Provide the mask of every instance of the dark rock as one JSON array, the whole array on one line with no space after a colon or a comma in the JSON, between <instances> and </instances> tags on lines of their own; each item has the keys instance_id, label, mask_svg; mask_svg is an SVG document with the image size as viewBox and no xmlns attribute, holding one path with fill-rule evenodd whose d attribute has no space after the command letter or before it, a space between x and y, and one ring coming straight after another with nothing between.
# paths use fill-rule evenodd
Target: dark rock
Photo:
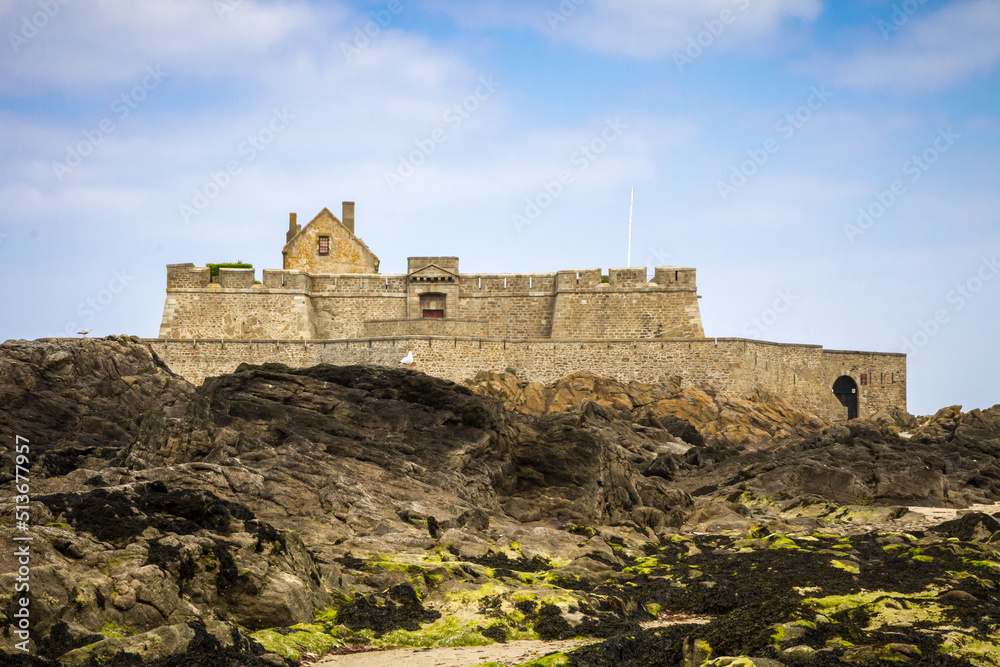
<instances>
[{"instance_id":1,"label":"dark rock","mask_svg":"<svg viewBox=\"0 0 1000 667\"><path fill-rule=\"evenodd\" d=\"M979 512L971 512L956 519L944 522L929 529L934 532L949 537L953 537L962 540L986 541L996 532L1000 529L1000 522L985 513Z\"/></svg>"},{"instance_id":2,"label":"dark rock","mask_svg":"<svg viewBox=\"0 0 1000 667\"><path fill-rule=\"evenodd\" d=\"M677 461L673 454L664 453L658 455L646 468L643 473L645 476L658 476L669 481L672 480L677 470Z\"/></svg>"}]
</instances>

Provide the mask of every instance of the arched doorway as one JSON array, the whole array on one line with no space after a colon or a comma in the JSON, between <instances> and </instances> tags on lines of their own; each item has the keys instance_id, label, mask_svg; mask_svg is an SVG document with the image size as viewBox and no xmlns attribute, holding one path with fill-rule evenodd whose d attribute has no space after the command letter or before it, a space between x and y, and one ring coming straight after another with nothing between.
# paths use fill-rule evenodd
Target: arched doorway
<instances>
[{"instance_id":1,"label":"arched doorway","mask_svg":"<svg viewBox=\"0 0 1000 667\"><path fill-rule=\"evenodd\" d=\"M858 417L858 387L854 380L848 376L841 376L834 382L833 389L834 394L842 404L848 408L848 419L854 419Z\"/></svg>"}]
</instances>

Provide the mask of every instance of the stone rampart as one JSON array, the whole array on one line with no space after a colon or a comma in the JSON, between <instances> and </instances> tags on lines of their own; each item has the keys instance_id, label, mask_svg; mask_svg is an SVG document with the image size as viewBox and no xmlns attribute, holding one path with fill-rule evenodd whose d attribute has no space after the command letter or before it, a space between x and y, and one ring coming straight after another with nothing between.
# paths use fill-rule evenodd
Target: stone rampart
<instances>
[{"instance_id":1,"label":"stone rampart","mask_svg":"<svg viewBox=\"0 0 1000 667\"><path fill-rule=\"evenodd\" d=\"M224 340L194 339L178 340L146 339L153 349L176 372L198 385L208 376L231 372L241 363L281 362L296 368L323 363L398 366L398 360L413 349L417 370L458 382L470 379L481 370L501 371L513 367L523 381L550 382L575 371L586 370L615 379L653 382L677 374L686 385L710 384L722 392L736 395L762 387L784 397L800 408L833 419L846 419L846 410L831 393L834 381L843 374L852 377L859 386L859 416L869 416L885 406L906 407L906 355L825 350L818 346L781 344L735 338L717 339L623 340L514 340L483 338L411 336L405 337L334 340ZM862 385L861 374L869 381Z\"/></svg>"}]
</instances>

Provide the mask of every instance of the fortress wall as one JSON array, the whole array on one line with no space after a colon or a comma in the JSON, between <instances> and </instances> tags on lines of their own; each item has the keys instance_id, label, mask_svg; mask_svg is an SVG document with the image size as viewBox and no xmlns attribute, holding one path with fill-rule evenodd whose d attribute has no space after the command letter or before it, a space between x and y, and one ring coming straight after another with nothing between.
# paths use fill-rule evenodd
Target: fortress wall
<instances>
[{"instance_id":1,"label":"fortress wall","mask_svg":"<svg viewBox=\"0 0 1000 667\"><path fill-rule=\"evenodd\" d=\"M558 291L581 289L596 288L602 284L602 269L585 269L563 270L556 273L556 287Z\"/></svg>"},{"instance_id":2,"label":"fortress wall","mask_svg":"<svg viewBox=\"0 0 1000 667\"><path fill-rule=\"evenodd\" d=\"M552 315L555 297L545 293L521 292L516 295L501 295L491 291L484 292L460 293L458 318L473 320L481 320L487 322L486 335L499 338L549 338L551 333Z\"/></svg>"},{"instance_id":3,"label":"fortress wall","mask_svg":"<svg viewBox=\"0 0 1000 667\"><path fill-rule=\"evenodd\" d=\"M156 339L147 340L170 367L193 382L200 383L206 376L233 371L241 362L260 363L272 361L295 366L308 366L318 363L347 364L370 363L395 367L408 350L413 350L417 362L412 368L458 382L473 378L480 370L502 371L509 367L517 369L519 377L527 381L553 381L575 371L585 370L622 380L656 381L671 375L679 375L696 384L706 381L725 391L743 391L742 384L730 370L737 358L737 348L730 346L719 350L712 339L693 341L519 341L477 338L401 337L380 339L305 341L229 341L209 340L175 341Z\"/></svg>"},{"instance_id":4,"label":"fortress wall","mask_svg":"<svg viewBox=\"0 0 1000 667\"><path fill-rule=\"evenodd\" d=\"M296 270L263 269L262 274L262 283L264 288L278 290L290 290L307 291L309 276Z\"/></svg>"},{"instance_id":5,"label":"fortress wall","mask_svg":"<svg viewBox=\"0 0 1000 667\"><path fill-rule=\"evenodd\" d=\"M584 289L560 292L556 297L550 337L557 339L620 338L650 338L655 337L678 338L685 337L700 338L704 335L695 291L680 291L660 289L619 289L603 286L596 289Z\"/></svg>"},{"instance_id":6,"label":"fortress wall","mask_svg":"<svg viewBox=\"0 0 1000 667\"><path fill-rule=\"evenodd\" d=\"M609 287L616 288L642 288L646 286L647 282L647 273L645 267L638 267L634 268L609 268Z\"/></svg>"},{"instance_id":7,"label":"fortress wall","mask_svg":"<svg viewBox=\"0 0 1000 667\"><path fill-rule=\"evenodd\" d=\"M886 354L862 352L823 350L823 368L824 376L833 380L842 375L850 375L859 386L859 414L873 414L882 409L895 406L906 410L906 354ZM867 385L862 385L860 377L862 373L867 374Z\"/></svg>"},{"instance_id":8,"label":"fortress wall","mask_svg":"<svg viewBox=\"0 0 1000 667\"><path fill-rule=\"evenodd\" d=\"M327 296L313 295L309 301L309 313L311 325L310 339L332 339L361 337L365 336L365 322L371 320L390 320L406 318L407 297L406 292L378 294L361 292L352 294L347 293Z\"/></svg>"},{"instance_id":9,"label":"fortress wall","mask_svg":"<svg viewBox=\"0 0 1000 667\"><path fill-rule=\"evenodd\" d=\"M230 289L223 291L214 284L211 288L183 290L177 288L167 292L159 337L182 339L209 336L219 338L266 338L297 339L308 338L310 334L307 296L303 293L266 290L261 285L248 289Z\"/></svg>"},{"instance_id":10,"label":"fortress wall","mask_svg":"<svg viewBox=\"0 0 1000 667\"><path fill-rule=\"evenodd\" d=\"M745 385L749 388L759 387L786 398L807 411L817 414L846 419L847 410L832 393L833 383L837 376L828 379L821 346L810 345L791 345L745 340L742 344L743 350L741 362Z\"/></svg>"},{"instance_id":11,"label":"fortress wall","mask_svg":"<svg viewBox=\"0 0 1000 667\"><path fill-rule=\"evenodd\" d=\"M366 322L363 327L364 338L384 338L416 336L463 337L484 337L487 324L481 321L460 319L403 319L372 321Z\"/></svg>"},{"instance_id":12,"label":"fortress wall","mask_svg":"<svg viewBox=\"0 0 1000 667\"><path fill-rule=\"evenodd\" d=\"M832 394L832 387L837 378L843 375L851 376L859 387L859 415L870 415L890 406L906 407L906 358L903 354L833 351L817 346L780 344L761 341L744 341L745 351L741 365L747 387L760 386L785 397L807 410L819 414L847 415L847 410ZM861 373L868 375L868 384L861 385Z\"/></svg>"},{"instance_id":13,"label":"fortress wall","mask_svg":"<svg viewBox=\"0 0 1000 667\"><path fill-rule=\"evenodd\" d=\"M297 368L322 363L341 364L374 364L395 367L408 350L414 350L416 370L458 382L472 378L481 370L501 371L513 366L522 380L549 382L581 369L625 381L655 382L673 374L681 377L685 386L709 383L722 392L737 395L761 386L791 401L794 405L825 417L843 419L847 413L832 394L832 384L843 368L869 366L874 369L895 369L897 383L871 384L861 387L860 416L868 416L887 404L905 408L905 364L905 355L826 351L814 346L788 345L738 339L660 340L593 340L521 341L474 338L403 337L354 340L292 341L146 340L172 369L198 385L205 377L233 371L241 363L281 362Z\"/></svg>"},{"instance_id":14,"label":"fortress wall","mask_svg":"<svg viewBox=\"0 0 1000 667\"><path fill-rule=\"evenodd\" d=\"M661 287L671 287L694 290L696 289L696 269L685 267L655 267L655 272L652 282Z\"/></svg>"},{"instance_id":15,"label":"fortress wall","mask_svg":"<svg viewBox=\"0 0 1000 667\"><path fill-rule=\"evenodd\" d=\"M271 289L303 290L312 293L342 293L355 294L363 292L372 295L387 293L400 293L406 291L406 279L405 275L365 274L308 274L295 270L264 269L262 280L264 287Z\"/></svg>"},{"instance_id":16,"label":"fortress wall","mask_svg":"<svg viewBox=\"0 0 1000 667\"><path fill-rule=\"evenodd\" d=\"M220 267L217 281L220 288L227 289L248 289L252 288L255 280L255 270L252 268L234 268Z\"/></svg>"}]
</instances>

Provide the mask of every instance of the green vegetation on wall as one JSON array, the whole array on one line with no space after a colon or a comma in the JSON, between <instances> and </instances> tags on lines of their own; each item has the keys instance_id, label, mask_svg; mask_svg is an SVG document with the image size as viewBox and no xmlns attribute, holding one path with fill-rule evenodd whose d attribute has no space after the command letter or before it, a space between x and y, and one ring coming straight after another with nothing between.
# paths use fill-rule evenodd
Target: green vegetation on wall
<instances>
[{"instance_id":1,"label":"green vegetation on wall","mask_svg":"<svg viewBox=\"0 0 1000 667\"><path fill-rule=\"evenodd\" d=\"M214 280L218 278L220 268L253 268L253 264L243 263L240 259L233 263L206 263L206 265L210 271L210 278Z\"/></svg>"}]
</instances>

